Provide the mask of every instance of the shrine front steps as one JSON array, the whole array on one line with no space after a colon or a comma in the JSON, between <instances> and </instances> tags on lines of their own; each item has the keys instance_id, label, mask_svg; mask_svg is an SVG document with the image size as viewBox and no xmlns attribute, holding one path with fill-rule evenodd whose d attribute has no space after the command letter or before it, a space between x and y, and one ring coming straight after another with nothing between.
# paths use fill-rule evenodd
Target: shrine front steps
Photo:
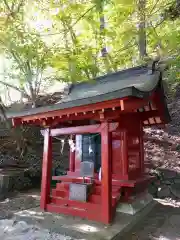
<instances>
[{"instance_id":1,"label":"shrine front steps","mask_svg":"<svg viewBox=\"0 0 180 240\"><path fill-rule=\"evenodd\" d=\"M49 212L63 214L72 216L76 217L80 217L80 218L94 221L101 222L106 224L101 217L101 210L98 204L97 208L92 208L92 203L91 205L90 203L91 206L90 206L86 208L78 208L77 206L75 207L68 207L51 203L52 204L47 204L46 209Z\"/></svg>"},{"instance_id":2,"label":"shrine front steps","mask_svg":"<svg viewBox=\"0 0 180 240\"><path fill-rule=\"evenodd\" d=\"M84 203L84 202L72 200L69 200L69 192L64 191L55 189L52 190L51 201L52 203L60 205L60 204L70 206L73 202L75 203L74 206L79 205L85 204ZM101 200L101 195L99 194L92 193L89 197L87 202L85 203L92 204L101 205L102 201ZM112 193L112 207L115 207L120 197L120 193Z\"/></svg>"},{"instance_id":3,"label":"shrine front steps","mask_svg":"<svg viewBox=\"0 0 180 240\"><path fill-rule=\"evenodd\" d=\"M60 182L62 183L57 183L56 186L56 190L61 191L69 191L69 184L71 183L67 182ZM101 184L99 183L98 185L96 184L95 183L92 187L92 193L96 194L100 194L101 192ZM120 186L113 185L112 188L112 193L119 193L121 188Z\"/></svg>"},{"instance_id":4,"label":"shrine front steps","mask_svg":"<svg viewBox=\"0 0 180 240\"><path fill-rule=\"evenodd\" d=\"M114 174L112 176L112 186L123 187L128 187L133 188L138 185L140 186L142 183L146 182L150 182L154 177L148 175L140 176L142 177L135 180L122 180L120 175L120 178L118 175ZM53 176L52 179L57 181L61 181L64 183L81 183L83 182L83 178L78 176L75 176L67 175L65 176ZM101 181L100 181L96 178L99 178L96 176L94 180L93 178L93 182L97 185L101 185ZM84 179L86 183L91 183L91 180L88 178L84 178ZM78 174L76 173L72 173L76 175Z\"/></svg>"},{"instance_id":5,"label":"shrine front steps","mask_svg":"<svg viewBox=\"0 0 180 240\"><path fill-rule=\"evenodd\" d=\"M51 196L51 200L50 204L47 204L46 209L47 211L52 212L75 216L88 219L90 220L103 222L104 221L101 217L101 185L93 185L91 194L89 197L87 202L84 202L72 200L69 199L69 186L70 182L62 182L56 184L56 188L52 190ZM114 186L112 188L112 209L113 213L115 213L116 207L119 201L121 195L120 191L120 187Z\"/></svg>"},{"instance_id":6,"label":"shrine front steps","mask_svg":"<svg viewBox=\"0 0 180 240\"><path fill-rule=\"evenodd\" d=\"M80 206L84 203L82 202L69 200L69 183L65 183L63 182L61 183L57 183L56 185L56 189L53 189L52 192L51 198L51 202L58 205L64 205L64 204L68 206L73 204L72 203L74 202L74 206ZM90 204L94 204L101 205L101 186L99 185L93 185L92 188L92 192L89 197L87 203ZM115 207L121 195L120 190L121 188L116 186L112 186L112 207Z\"/></svg>"},{"instance_id":7,"label":"shrine front steps","mask_svg":"<svg viewBox=\"0 0 180 240\"><path fill-rule=\"evenodd\" d=\"M69 199L69 186L70 182L62 182L56 184L56 188L52 190L51 196L51 200L50 204L47 205L46 210L50 212L54 212L69 215L77 216L83 218L89 219L90 220L104 222L101 218L101 205L102 201L101 196L101 185L93 185L91 194L89 197L87 202L84 202L72 200ZM116 207L119 201L121 195L120 190L122 188L113 185L112 190L112 209L113 213L115 213Z\"/></svg>"}]
</instances>

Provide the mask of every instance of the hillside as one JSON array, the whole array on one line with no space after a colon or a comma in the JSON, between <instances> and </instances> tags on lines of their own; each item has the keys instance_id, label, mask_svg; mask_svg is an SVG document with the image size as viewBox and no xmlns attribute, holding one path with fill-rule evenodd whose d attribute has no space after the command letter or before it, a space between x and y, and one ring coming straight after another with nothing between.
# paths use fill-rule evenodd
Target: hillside
<instances>
[{"instance_id":1,"label":"hillside","mask_svg":"<svg viewBox=\"0 0 180 240\"><path fill-rule=\"evenodd\" d=\"M156 197L168 197L175 198L180 197L180 87L178 87L174 96L168 99L168 107L171 117L172 121L163 129L153 128L149 128L145 129L145 147L146 167L146 171L150 171L156 178L150 187L150 192Z\"/></svg>"}]
</instances>

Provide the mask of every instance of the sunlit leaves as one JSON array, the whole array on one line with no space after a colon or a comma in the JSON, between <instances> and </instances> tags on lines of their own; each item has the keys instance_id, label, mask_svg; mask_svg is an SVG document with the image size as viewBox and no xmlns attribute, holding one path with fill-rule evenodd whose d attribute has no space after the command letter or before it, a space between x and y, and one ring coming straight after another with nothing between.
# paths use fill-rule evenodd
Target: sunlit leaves
<instances>
[{"instance_id":1,"label":"sunlit leaves","mask_svg":"<svg viewBox=\"0 0 180 240\"><path fill-rule=\"evenodd\" d=\"M46 69L49 66L55 69L56 78L60 80L73 82L78 81L89 80L105 73L116 71L119 69L136 65L140 63L139 58L138 37L139 11L137 5L139 0L76 0L70 1L64 0L60 1L50 0L32 1L28 0L24 0L19 12L16 11L16 17L11 16L8 18L10 11L4 4L0 3L3 14L0 14L0 46L15 62L15 68L19 68L19 72L27 72L27 59L30 64L32 75L35 76ZM180 47L179 20L172 22L164 18L163 13L166 8L170 4L171 0L147 0L145 8L145 21L147 44L147 52L149 56L156 54L157 46L161 49L162 55L166 55L179 52ZM100 19L102 16L105 20L105 24L104 29L100 28ZM107 53L103 58L101 52L102 48L106 48ZM8 6L12 7L13 0L10 0ZM14 1L15 5L17 10L18 1ZM28 79L24 77L24 83ZM21 75L21 86L23 81Z\"/></svg>"}]
</instances>

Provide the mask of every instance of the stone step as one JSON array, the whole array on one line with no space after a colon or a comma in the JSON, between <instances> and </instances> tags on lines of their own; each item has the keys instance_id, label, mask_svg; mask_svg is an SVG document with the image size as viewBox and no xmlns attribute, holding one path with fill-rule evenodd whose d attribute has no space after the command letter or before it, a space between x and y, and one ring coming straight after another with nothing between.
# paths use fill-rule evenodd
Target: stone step
<instances>
[{"instance_id":1,"label":"stone step","mask_svg":"<svg viewBox=\"0 0 180 240\"><path fill-rule=\"evenodd\" d=\"M52 196L56 197L60 197L64 198L69 197L69 191L64 189L63 191L63 189L61 190L57 189L59 190L55 189L52 189Z\"/></svg>"},{"instance_id":2,"label":"stone step","mask_svg":"<svg viewBox=\"0 0 180 240\"><path fill-rule=\"evenodd\" d=\"M92 211L96 211L99 210L100 206L100 204L98 204L90 202L84 202L72 200L70 200L67 198L53 197L52 195L51 199L51 203L52 203L59 206L66 207L70 207L82 209L86 210L87 208L91 208Z\"/></svg>"},{"instance_id":3,"label":"stone step","mask_svg":"<svg viewBox=\"0 0 180 240\"><path fill-rule=\"evenodd\" d=\"M71 183L65 183L61 182L63 183L58 183L56 184L56 188L57 189L53 189L53 193L56 190L56 191L61 193L59 194L63 193L62 194L65 192L68 192L69 190L69 184ZM93 194L95 194L100 195L102 190L101 191L101 187L99 184L98 186L94 185L93 187L92 185L92 190ZM120 193L120 189L122 189L118 186L112 186L112 195L118 194L119 195Z\"/></svg>"},{"instance_id":4,"label":"stone step","mask_svg":"<svg viewBox=\"0 0 180 240\"><path fill-rule=\"evenodd\" d=\"M63 190L65 191L61 190L53 189L52 192L52 198L57 198L64 199L68 200L69 196L69 191L67 190ZM101 202L101 195L99 194L91 194L90 196L89 194L88 202L90 202L96 204L101 204L102 200ZM114 193L113 191L112 196L112 205L115 206L115 205L118 201L120 197L120 193L116 192Z\"/></svg>"},{"instance_id":5,"label":"stone step","mask_svg":"<svg viewBox=\"0 0 180 240\"><path fill-rule=\"evenodd\" d=\"M92 211L91 208L83 209L79 209L76 207L65 207L56 205L51 203L52 204L47 204L47 211L52 212L74 216L75 216L88 219L89 220L97 221L101 222L102 221L101 216L101 210L100 206L97 210L98 211Z\"/></svg>"},{"instance_id":6,"label":"stone step","mask_svg":"<svg viewBox=\"0 0 180 240\"><path fill-rule=\"evenodd\" d=\"M57 183L56 186L57 191L58 190L65 189L65 190L69 190L69 184L71 183L62 182L61 183Z\"/></svg>"}]
</instances>

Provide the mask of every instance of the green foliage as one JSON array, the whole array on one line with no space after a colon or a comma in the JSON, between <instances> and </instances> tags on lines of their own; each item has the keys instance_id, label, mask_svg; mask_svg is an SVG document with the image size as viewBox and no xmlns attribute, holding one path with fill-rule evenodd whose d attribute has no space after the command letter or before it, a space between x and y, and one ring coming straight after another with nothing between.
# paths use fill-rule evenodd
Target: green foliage
<instances>
[{"instance_id":1,"label":"green foliage","mask_svg":"<svg viewBox=\"0 0 180 240\"><path fill-rule=\"evenodd\" d=\"M7 79L8 83L4 82L5 85L8 84L11 79L16 80L18 87L14 87L14 89L18 89L24 95L21 97L25 97L32 101L35 105L36 97L38 96L42 82L42 75L44 70L48 67L49 63L52 53L51 49L47 47L46 43L43 40L39 35L39 34L32 30L30 32L24 16L26 10L28 6L28 2L25 4L18 1L6 1L4 0L1 4L3 11L4 9L2 22L0 30L0 37L1 49L5 57L9 59L10 63L12 61L11 74ZM13 15L8 13L13 11Z\"/></svg>"},{"instance_id":2,"label":"green foliage","mask_svg":"<svg viewBox=\"0 0 180 240\"><path fill-rule=\"evenodd\" d=\"M4 52L5 56L12 61L12 72L18 82L19 89L24 92L34 101L39 94L41 86L47 83L48 79L45 73L48 67L54 68L54 74L52 78L67 82L75 82L93 79L98 76L108 72L113 72L125 67L129 67L140 64L142 59L139 56L139 44L144 42L147 53L150 57L157 54L161 57L175 55L179 55L180 45L180 20L178 17L174 22L169 19L165 13L172 3L172 0L144 0L144 9L139 8L143 0L78 0L71 1L63 0L62 1L48 0L35 1L25 0L21 2L16 0L3 0L0 4L0 49ZM172 72L177 72L179 68L179 60L177 57L171 68ZM178 74L173 75L169 78L179 82ZM140 24L144 27L142 36L140 36ZM107 53L102 56L102 48L107 49ZM106 20L102 28L102 19Z\"/></svg>"}]
</instances>

